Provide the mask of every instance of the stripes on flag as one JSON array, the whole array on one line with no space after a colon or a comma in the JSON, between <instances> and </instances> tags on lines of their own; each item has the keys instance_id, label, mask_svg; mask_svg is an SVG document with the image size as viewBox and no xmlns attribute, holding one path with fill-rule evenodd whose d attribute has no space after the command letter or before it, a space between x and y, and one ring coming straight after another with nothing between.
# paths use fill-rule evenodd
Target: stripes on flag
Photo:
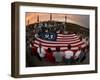
<instances>
[{"instance_id":1,"label":"stripes on flag","mask_svg":"<svg viewBox=\"0 0 100 80\"><path fill-rule=\"evenodd\" d=\"M41 46L46 49L49 48L50 48L54 51L57 49L55 48L59 46L62 51L68 50L67 49L67 47L70 43L71 47L72 45L71 50L78 50L78 48L79 46L83 48L86 46L84 42L82 41L80 41L80 40L76 34L66 34L68 35L62 34L57 34L57 38L56 41L49 41L38 38L37 37L34 43L34 46L39 47L39 46L41 42Z\"/></svg>"}]
</instances>

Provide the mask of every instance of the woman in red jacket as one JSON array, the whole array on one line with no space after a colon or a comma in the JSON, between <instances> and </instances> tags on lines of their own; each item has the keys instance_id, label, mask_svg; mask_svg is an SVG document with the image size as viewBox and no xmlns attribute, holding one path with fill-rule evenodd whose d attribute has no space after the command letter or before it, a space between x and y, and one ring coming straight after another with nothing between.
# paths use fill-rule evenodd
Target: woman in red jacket
<instances>
[{"instance_id":1,"label":"woman in red jacket","mask_svg":"<svg viewBox=\"0 0 100 80\"><path fill-rule=\"evenodd\" d=\"M46 51L46 60L52 63L56 62L55 61L54 56L53 58L53 53L51 49L52 48L48 48Z\"/></svg>"}]
</instances>

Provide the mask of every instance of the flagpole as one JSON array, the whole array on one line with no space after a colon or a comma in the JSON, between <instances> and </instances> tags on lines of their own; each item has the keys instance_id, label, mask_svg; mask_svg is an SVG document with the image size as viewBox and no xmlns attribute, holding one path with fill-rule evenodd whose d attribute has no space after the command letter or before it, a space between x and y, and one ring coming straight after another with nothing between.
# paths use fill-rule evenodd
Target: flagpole
<instances>
[{"instance_id":1,"label":"flagpole","mask_svg":"<svg viewBox=\"0 0 100 80\"><path fill-rule=\"evenodd\" d=\"M52 13L50 13L50 21L52 21Z\"/></svg>"},{"instance_id":2,"label":"flagpole","mask_svg":"<svg viewBox=\"0 0 100 80\"><path fill-rule=\"evenodd\" d=\"M29 26L29 22L30 22L28 18L28 24Z\"/></svg>"},{"instance_id":3,"label":"flagpole","mask_svg":"<svg viewBox=\"0 0 100 80\"><path fill-rule=\"evenodd\" d=\"M39 24L39 13L37 16L37 21Z\"/></svg>"},{"instance_id":4,"label":"flagpole","mask_svg":"<svg viewBox=\"0 0 100 80\"><path fill-rule=\"evenodd\" d=\"M67 30L65 29L67 21L67 16L65 14L65 21L64 30Z\"/></svg>"},{"instance_id":5,"label":"flagpole","mask_svg":"<svg viewBox=\"0 0 100 80\"><path fill-rule=\"evenodd\" d=\"M67 21L67 16L65 14L65 24Z\"/></svg>"}]
</instances>

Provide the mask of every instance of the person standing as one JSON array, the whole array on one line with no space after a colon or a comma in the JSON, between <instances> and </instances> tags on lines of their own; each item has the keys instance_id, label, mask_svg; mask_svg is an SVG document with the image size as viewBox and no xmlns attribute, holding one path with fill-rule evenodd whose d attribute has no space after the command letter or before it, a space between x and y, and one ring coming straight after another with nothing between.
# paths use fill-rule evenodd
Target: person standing
<instances>
[{"instance_id":1,"label":"person standing","mask_svg":"<svg viewBox=\"0 0 100 80\"><path fill-rule=\"evenodd\" d=\"M81 53L81 47L79 47L74 56L74 61L75 63L79 63L79 57Z\"/></svg>"},{"instance_id":2,"label":"person standing","mask_svg":"<svg viewBox=\"0 0 100 80\"><path fill-rule=\"evenodd\" d=\"M53 51L50 49L52 48L48 48L46 51L46 55L44 56L46 56L46 60L52 63L55 63L55 58L54 60Z\"/></svg>"},{"instance_id":3,"label":"person standing","mask_svg":"<svg viewBox=\"0 0 100 80\"><path fill-rule=\"evenodd\" d=\"M81 52L79 56L78 62L80 63L84 61L86 57L87 52L86 54L85 49L81 49Z\"/></svg>"},{"instance_id":4,"label":"person standing","mask_svg":"<svg viewBox=\"0 0 100 80\"><path fill-rule=\"evenodd\" d=\"M66 65L67 64L71 64L72 62L74 53L71 49L71 45L68 45L68 49L69 50L65 51L64 56Z\"/></svg>"},{"instance_id":5,"label":"person standing","mask_svg":"<svg viewBox=\"0 0 100 80\"><path fill-rule=\"evenodd\" d=\"M63 52L60 51L60 47L56 47L56 52L53 53L54 58L55 56L55 61L58 63L62 62L63 58Z\"/></svg>"},{"instance_id":6,"label":"person standing","mask_svg":"<svg viewBox=\"0 0 100 80\"><path fill-rule=\"evenodd\" d=\"M45 49L40 45L42 44L40 44L37 50L38 53L41 58L44 58L46 53Z\"/></svg>"},{"instance_id":7,"label":"person standing","mask_svg":"<svg viewBox=\"0 0 100 80\"><path fill-rule=\"evenodd\" d=\"M32 49L30 45L30 43L29 41L26 47L26 67L30 67L34 66L34 59L32 53Z\"/></svg>"},{"instance_id":8,"label":"person standing","mask_svg":"<svg viewBox=\"0 0 100 80\"><path fill-rule=\"evenodd\" d=\"M34 42L32 46L32 51L33 55L35 55L38 59L39 60L41 61L42 60L38 52L37 51L38 48L34 46Z\"/></svg>"}]
</instances>

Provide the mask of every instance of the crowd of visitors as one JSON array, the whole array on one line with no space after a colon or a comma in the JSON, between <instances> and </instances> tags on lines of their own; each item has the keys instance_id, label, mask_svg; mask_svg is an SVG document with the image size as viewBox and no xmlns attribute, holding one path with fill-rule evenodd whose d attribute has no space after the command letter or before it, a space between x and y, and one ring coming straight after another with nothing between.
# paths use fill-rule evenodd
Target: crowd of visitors
<instances>
[{"instance_id":1,"label":"crowd of visitors","mask_svg":"<svg viewBox=\"0 0 100 80\"><path fill-rule=\"evenodd\" d=\"M31 60L29 59L30 55L29 57L30 53L32 57L32 55L36 56L36 58L40 61L42 61L44 59L49 62L53 64L56 63L60 63L64 62L66 64L75 64L79 63L78 64L82 62L86 58L86 54L90 53L89 52L89 39L88 37L90 36L85 36L85 37L81 34L77 32L78 33L75 33L79 38L80 40L84 41L85 45L86 44L85 48L82 48L79 46L77 51L72 51L71 48L72 46L69 44L67 47L68 50L64 51L59 50L62 48L60 46L56 47L56 51L54 51L50 48L48 46L48 49L44 49L41 45L41 42L39 46L40 47L35 47L34 45L34 41L36 37L42 38L42 35L41 34L45 32L53 32L57 34L58 33L63 33L67 34L69 33L73 33L73 32L66 31L64 30L65 26L66 23L61 22L55 23L57 22L46 22L44 23L38 23L31 26L31 25L26 27L26 50L27 60L28 62L26 63L31 63Z\"/></svg>"},{"instance_id":2,"label":"crowd of visitors","mask_svg":"<svg viewBox=\"0 0 100 80\"><path fill-rule=\"evenodd\" d=\"M83 49L79 47L79 49L75 52L71 50L71 45L69 45L67 46L68 50L64 51L62 51L61 52L60 47L56 47L56 51L52 51L51 48L45 49L41 46L41 43L39 47L35 47L35 46L30 47L31 55L33 55L37 57L39 61L43 61L41 60L44 59L49 62L52 63L60 63L65 62L65 64L75 64L80 63L85 59L86 55L88 52L87 53L87 48L83 48Z\"/></svg>"}]
</instances>

